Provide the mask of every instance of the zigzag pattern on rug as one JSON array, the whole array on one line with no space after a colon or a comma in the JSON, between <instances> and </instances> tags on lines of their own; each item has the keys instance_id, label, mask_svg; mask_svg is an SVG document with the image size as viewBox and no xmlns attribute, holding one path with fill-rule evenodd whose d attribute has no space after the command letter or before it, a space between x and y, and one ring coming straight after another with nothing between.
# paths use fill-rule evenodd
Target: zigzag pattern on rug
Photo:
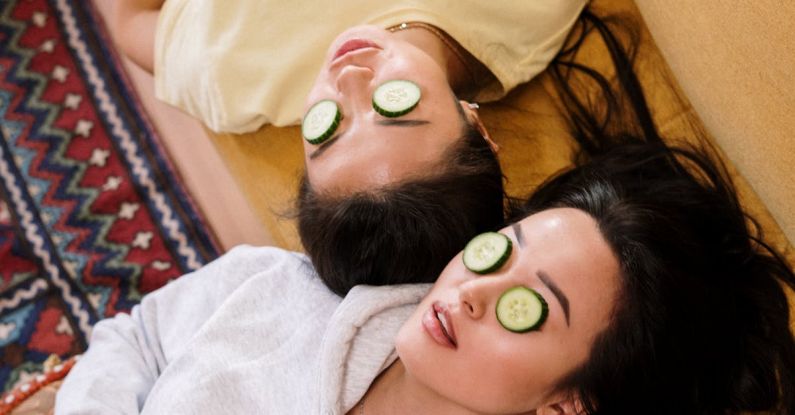
<instances>
[{"instance_id":1,"label":"zigzag pattern on rug","mask_svg":"<svg viewBox=\"0 0 795 415\"><path fill-rule=\"evenodd\" d=\"M219 250L211 233L190 200L133 93L90 1L50 0L0 1L0 212L0 389L7 390L40 374L43 360L53 353L65 358L84 350L93 326L99 319L130 310L143 295L217 257Z\"/></svg>"}]
</instances>

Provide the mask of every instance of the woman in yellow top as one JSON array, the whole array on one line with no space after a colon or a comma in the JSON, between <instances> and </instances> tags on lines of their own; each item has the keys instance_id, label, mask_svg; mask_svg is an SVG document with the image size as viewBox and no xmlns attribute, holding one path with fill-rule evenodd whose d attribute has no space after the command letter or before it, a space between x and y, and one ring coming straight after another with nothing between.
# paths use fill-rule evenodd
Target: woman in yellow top
<instances>
[{"instance_id":1,"label":"woman in yellow top","mask_svg":"<svg viewBox=\"0 0 795 415\"><path fill-rule=\"evenodd\" d=\"M298 200L300 237L318 273L335 292L343 294L356 284L384 284L433 281L445 264L475 234L499 225L503 220L502 176L496 156L497 147L477 117L476 106L464 100L494 101L540 72L555 58L587 0L507 0L487 2L346 1L331 2L240 0L231 3L223 0L127 0L120 3L114 24L117 40L132 59L154 72L157 97L197 117L214 131L248 132L267 122L278 126L298 123L321 100L331 104L314 127L304 131L306 173ZM396 80L407 81L409 90L392 91L391 97L408 94L410 101L396 111L379 111L375 90Z\"/></svg>"}]
</instances>

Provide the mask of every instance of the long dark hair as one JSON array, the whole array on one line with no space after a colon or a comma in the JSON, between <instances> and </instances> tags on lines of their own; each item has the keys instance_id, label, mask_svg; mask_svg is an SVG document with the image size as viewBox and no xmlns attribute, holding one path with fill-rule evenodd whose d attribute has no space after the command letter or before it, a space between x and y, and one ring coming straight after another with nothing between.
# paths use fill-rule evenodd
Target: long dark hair
<instances>
[{"instance_id":1,"label":"long dark hair","mask_svg":"<svg viewBox=\"0 0 795 415\"><path fill-rule=\"evenodd\" d=\"M401 182L382 188L365 191L343 197L316 192L305 177L300 185L298 201L298 228L301 241L319 276L333 292L343 296L357 284L378 285L434 282L450 259L456 255L472 237L479 233L497 228L504 222L504 196L502 171L495 155L477 128L467 122L462 112L464 127L461 138L447 150L440 168L426 177Z\"/></svg>"},{"instance_id":2,"label":"long dark hair","mask_svg":"<svg viewBox=\"0 0 795 415\"><path fill-rule=\"evenodd\" d=\"M790 329L790 309L783 286L795 289L795 275L785 259L763 240L759 226L743 210L726 169L709 145L673 147L665 144L659 134L632 65L633 48L622 45L607 22L586 10L581 19L582 26L572 42L575 46L588 32L601 35L616 67L615 82L575 61L574 56L563 53L551 70L574 137L582 148L573 168L547 181L529 198L517 219L541 210L557 207L573 207L591 214L620 263L622 287L609 327L596 338L588 361L564 379L558 389L577 393L587 414L736 414L746 411L770 411L781 414L795 414L795 339ZM603 91L600 99L586 99L572 87L571 77L574 71L591 79Z\"/></svg>"}]
</instances>

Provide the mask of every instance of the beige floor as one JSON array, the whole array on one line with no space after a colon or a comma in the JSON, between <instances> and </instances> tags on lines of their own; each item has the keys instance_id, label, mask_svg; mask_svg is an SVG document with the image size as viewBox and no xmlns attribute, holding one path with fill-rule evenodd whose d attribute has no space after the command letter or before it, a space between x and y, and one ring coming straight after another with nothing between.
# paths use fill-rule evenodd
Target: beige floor
<instances>
[{"instance_id":1,"label":"beige floor","mask_svg":"<svg viewBox=\"0 0 795 415\"><path fill-rule=\"evenodd\" d=\"M223 249L226 250L238 244L271 245L272 240L258 220L198 122L177 110L154 99L152 77L127 59L122 57L129 76L148 114L190 194L215 233ZM116 0L92 0L102 16L109 16L116 4Z\"/></svg>"},{"instance_id":2,"label":"beige floor","mask_svg":"<svg viewBox=\"0 0 795 415\"><path fill-rule=\"evenodd\" d=\"M795 2L776 0L713 0L709 1L667 0L635 0L665 59L683 90L706 127L765 204L791 242L795 244L795 119L792 115L795 107Z\"/></svg>"}]
</instances>

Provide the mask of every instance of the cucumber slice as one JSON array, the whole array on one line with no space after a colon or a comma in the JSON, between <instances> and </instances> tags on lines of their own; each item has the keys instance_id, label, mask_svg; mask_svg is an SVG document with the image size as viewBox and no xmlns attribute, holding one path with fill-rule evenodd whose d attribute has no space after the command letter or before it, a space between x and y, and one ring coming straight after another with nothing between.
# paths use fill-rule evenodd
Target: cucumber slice
<instances>
[{"instance_id":1,"label":"cucumber slice","mask_svg":"<svg viewBox=\"0 0 795 415\"><path fill-rule=\"evenodd\" d=\"M405 80L390 80L378 86L374 92L372 102L374 110L385 117L398 117L408 113L416 107L421 97L421 92L419 86L413 82Z\"/></svg>"},{"instance_id":2,"label":"cucumber slice","mask_svg":"<svg viewBox=\"0 0 795 415\"><path fill-rule=\"evenodd\" d=\"M505 291L500 297L496 306L496 313L499 323L506 329L513 332L522 333L538 329L543 324L547 317L548 313L548 305L542 296L534 290L523 286L516 286Z\"/></svg>"},{"instance_id":3,"label":"cucumber slice","mask_svg":"<svg viewBox=\"0 0 795 415\"><path fill-rule=\"evenodd\" d=\"M497 270L505 263L510 256L512 249L512 243L510 239L503 234L495 232L488 232L479 235L472 239L466 246L463 253L463 261L465 266L470 270L479 274L486 274Z\"/></svg>"},{"instance_id":4,"label":"cucumber slice","mask_svg":"<svg viewBox=\"0 0 795 415\"><path fill-rule=\"evenodd\" d=\"M331 100L321 100L312 106L307 112L302 121L302 133L305 139L311 144L319 144L331 137L339 125L342 118L342 114L337 103Z\"/></svg>"}]
</instances>

